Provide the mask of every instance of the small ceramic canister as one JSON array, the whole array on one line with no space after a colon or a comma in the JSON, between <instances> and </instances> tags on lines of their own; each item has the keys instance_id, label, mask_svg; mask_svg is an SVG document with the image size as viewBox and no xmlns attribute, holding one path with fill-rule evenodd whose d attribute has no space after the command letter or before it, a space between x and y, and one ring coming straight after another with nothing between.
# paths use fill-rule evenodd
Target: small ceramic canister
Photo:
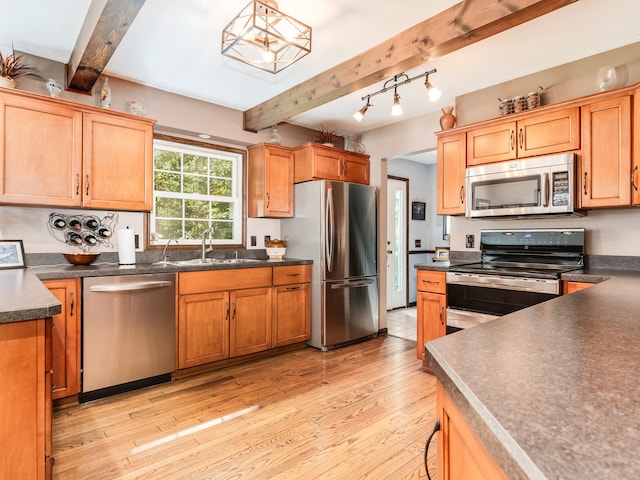
<instances>
[{"instance_id":1,"label":"small ceramic canister","mask_svg":"<svg viewBox=\"0 0 640 480\"><path fill-rule=\"evenodd\" d=\"M524 96L517 96L513 98L514 112L521 112L525 110L526 110L527 106L526 99Z\"/></svg>"}]
</instances>

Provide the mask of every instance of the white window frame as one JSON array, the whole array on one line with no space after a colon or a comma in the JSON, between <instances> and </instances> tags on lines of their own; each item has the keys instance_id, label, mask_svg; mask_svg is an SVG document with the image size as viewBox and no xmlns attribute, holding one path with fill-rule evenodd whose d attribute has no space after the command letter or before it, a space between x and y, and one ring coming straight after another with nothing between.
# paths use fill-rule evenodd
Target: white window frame
<instances>
[{"instance_id":1,"label":"white window frame","mask_svg":"<svg viewBox=\"0 0 640 480\"><path fill-rule=\"evenodd\" d=\"M154 156L156 148L184 154L221 158L232 162L232 193L231 197L225 197L177 192L156 192L154 180L153 199L153 209L149 216L149 230L148 242L150 246L166 245L169 239L156 235L156 217L155 213L156 201L157 197L186 199L193 200L207 200L228 202L232 203L232 215L233 228L232 239L212 239L212 245L221 247L244 246L244 182L245 154L243 150L220 146L203 142L190 141L185 139L170 137L162 135L157 135L153 142ZM179 245L201 245L202 239L193 239L179 238ZM185 227L185 217L183 209L182 222L182 230L184 235ZM219 221L208 217L209 223ZM156 169L154 160L153 170L155 178Z\"/></svg>"}]
</instances>

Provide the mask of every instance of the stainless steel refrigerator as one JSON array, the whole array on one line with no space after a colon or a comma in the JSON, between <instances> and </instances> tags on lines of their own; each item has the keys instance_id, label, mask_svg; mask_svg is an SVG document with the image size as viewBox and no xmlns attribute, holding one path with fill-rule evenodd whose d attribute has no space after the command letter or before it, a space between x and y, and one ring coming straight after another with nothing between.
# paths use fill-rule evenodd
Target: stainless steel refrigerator
<instances>
[{"instance_id":1,"label":"stainless steel refrigerator","mask_svg":"<svg viewBox=\"0 0 640 480\"><path fill-rule=\"evenodd\" d=\"M312 259L311 314L311 337L308 344L323 351L373 336L378 334L377 213L377 192L374 186L324 180L295 184L295 217L281 220L281 234L287 245L287 257Z\"/></svg>"}]
</instances>

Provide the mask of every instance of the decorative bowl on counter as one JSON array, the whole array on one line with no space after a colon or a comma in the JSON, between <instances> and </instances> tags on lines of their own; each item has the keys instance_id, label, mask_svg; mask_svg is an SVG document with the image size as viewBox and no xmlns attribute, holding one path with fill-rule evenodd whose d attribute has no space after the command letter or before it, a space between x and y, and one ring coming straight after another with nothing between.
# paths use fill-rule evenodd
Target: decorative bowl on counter
<instances>
[{"instance_id":1,"label":"decorative bowl on counter","mask_svg":"<svg viewBox=\"0 0 640 480\"><path fill-rule=\"evenodd\" d=\"M281 260L286 252L286 243L282 240L274 239L269 241L265 245L267 254L270 260Z\"/></svg>"},{"instance_id":2,"label":"decorative bowl on counter","mask_svg":"<svg viewBox=\"0 0 640 480\"><path fill-rule=\"evenodd\" d=\"M88 265L94 262L100 255L100 253L95 253L83 252L81 253L63 253L64 257L73 265Z\"/></svg>"}]
</instances>

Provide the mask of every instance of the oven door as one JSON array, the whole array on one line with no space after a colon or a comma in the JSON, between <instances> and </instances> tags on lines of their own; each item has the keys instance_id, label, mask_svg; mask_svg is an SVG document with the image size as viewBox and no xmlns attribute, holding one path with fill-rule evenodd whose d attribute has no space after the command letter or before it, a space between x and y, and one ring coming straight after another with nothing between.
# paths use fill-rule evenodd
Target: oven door
<instances>
[{"instance_id":1,"label":"oven door","mask_svg":"<svg viewBox=\"0 0 640 480\"><path fill-rule=\"evenodd\" d=\"M486 275L452 272L447 272L447 324L456 328L467 328L516 311L557 297L560 293L560 281L553 279L546 279L524 278L493 275ZM468 315L457 315L456 312L468 312Z\"/></svg>"}]
</instances>

